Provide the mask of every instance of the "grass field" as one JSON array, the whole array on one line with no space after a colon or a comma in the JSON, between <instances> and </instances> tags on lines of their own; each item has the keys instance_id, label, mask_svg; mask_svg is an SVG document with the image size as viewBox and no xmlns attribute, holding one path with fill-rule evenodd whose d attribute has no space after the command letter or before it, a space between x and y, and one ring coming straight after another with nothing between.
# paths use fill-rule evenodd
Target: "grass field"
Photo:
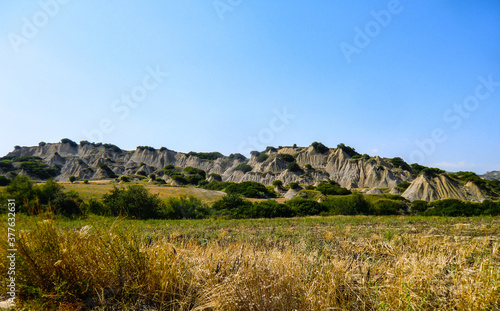
<instances>
[{"instance_id":1,"label":"grass field","mask_svg":"<svg viewBox=\"0 0 500 311\"><path fill-rule=\"evenodd\" d=\"M339 216L280 219L228 220L215 219L167 221L163 220L139 221L92 216L83 220L47 220L19 215L16 227L19 231L17 267L19 296L27 310L313 310L500 310L500 218L452 218ZM2 225L0 235L1 241L6 241L6 227ZM7 265L3 260L0 272L6 276Z\"/></svg>"},{"instance_id":2,"label":"grass field","mask_svg":"<svg viewBox=\"0 0 500 311\"><path fill-rule=\"evenodd\" d=\"M179 187L163 185L155 185L143 184L149 190L151 194L159 194L160 199L167 199L171 197L178 197L182 195L194 196L201 200L209 203L215 201L226 193L218 191L213 191L192 187ZM117 185L113 183L105 182L91 182L87 184L81 183L75 183L61 182L60 184L64 187L66 191L74 190L79 194L81 198L85 200L96 199L101 199L104 194L108 193L115 186L122 187L126 187L126 185Z\"/></svg>"}]
</instances>

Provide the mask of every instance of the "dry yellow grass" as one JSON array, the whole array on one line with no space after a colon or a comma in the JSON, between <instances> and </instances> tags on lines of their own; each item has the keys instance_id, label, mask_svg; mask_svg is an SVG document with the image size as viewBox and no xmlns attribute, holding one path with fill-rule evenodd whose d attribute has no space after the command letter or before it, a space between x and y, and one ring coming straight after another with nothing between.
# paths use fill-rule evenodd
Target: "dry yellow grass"
<instances>
[{"instance_id":1,"label":"dry yellow grass","mask_svg":"<svg viewBox=\"0 0 500 311\"><path fill-rule=\"evenodd\" d=\"M163 199L167 199L171 197L177 197L184 195L193 196L205 202L213 202L226 194L219 191L213 191L192 187L180 187L161 185L155 185L143 184L152 194L159 194L159 197ZM72 190L77 191L80 196L85 200L94 199L100 199L105 194L109 192L115 186L122 187L126 187L126 184L117 185L113 183L105 182L91 182L87 184L81 183L67 183L63 182L61 183L67 191Z\"/></svg>"},{"instance_id":2,"label":"dry yellow grass","mask_svg":"<svg viewBox=\"0 0 500 311\"><path fill-rule=\"evenodd\" d=\"M19 273L23 274L22 296L28 309L40 306L61 310L98 309L161 310L500 310L500 218L467 219L403 217L326 217L262 220L143 221L117 220L93 216L90 220L76 222L58 221L42 221L36 218L21 218L18 227L24 229L19 245ZM3 275L6 268L4 263L0 269Z\"/></svg>"}]
</instances>

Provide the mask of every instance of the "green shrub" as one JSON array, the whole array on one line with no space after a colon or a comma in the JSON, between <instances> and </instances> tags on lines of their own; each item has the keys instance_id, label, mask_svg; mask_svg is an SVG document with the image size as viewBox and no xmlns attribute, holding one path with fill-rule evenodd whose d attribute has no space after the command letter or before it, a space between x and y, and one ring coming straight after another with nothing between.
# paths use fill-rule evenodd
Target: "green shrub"
<instances>
[{"instance_id":1,"label":"green shrub","mask_svg":"<svg viewBox=\"0 0 500 311\"><path fill-rule=\"evenodd\" d=\"M6 186L10 184L10 179L9 179L4 176L0 176L0 186Z\"/></svg>"},{"instance_id":2,"label":"green shrub","mask_svg":"<svg viewBox=\"0 0 500 311\"><path fill-rule=\"evenodd\" d=\"M292 163L288 163L287 168L289 171L294 172L298 172L302 171L302 170L299 165L295 162L290 162Z\"/></svg>"},{"instance_id":3,"label":"green shrub","mask_svg":"<svg viewBox=\"0 0 500 311\"><path fill-rule=\"evenodd\" d=\"M287 162L295 162L295 158L292 155L288 154L279 154L278 157L284 161Z\"/></svg>"},{"instance_id":4,"label":"green shrub","mask_svg":"<svg viewBox=\"0 0 500 311\"><path fill-rule=\"evenodd\" d=\"M359 153L355 151L355 149L349 146L347 146L343 143L341 143L337 145L337 148L341 149L350 156L352 157L357 155L361 155Z\"/></svg>"},{"instance_id":5,"label":"green shrub","mask_svg":"<svg viewBox=\"0 0 500 311\"><path fill-rule=\"evenodd\" d=\"M18 175L12 179L9 185L5 188L5 192L9 199L14 199L18 207L18 212L30 212L36 207L37 187L35 187L33 182L29 177L22 175Z\"/></svg>"},{"instance_id":6,"label":"green shrub","mask_svg":"<svg viewBox=\"0 0 500 311\"><path fill-rule=\"evenodd\" d=\"M243 155L239 153L234 153L236 154L230 154L228 158L233 160L237 160L242 162L243 161L247 160L247 158Z\"/></svg>"},{"instance_id":7,"label":"green shrub","mask_svg":"<svg viewBox=\"0 0 500 311\"><path fill-rule=\"evenodd\" d=\"M234 168L234 170L238 170L241 171L245 173L252 171L253 167L245 163L242 163L238 165Z\"/></svg>"},{"instance_id":8,"label":"green shrub","mask_svg":"<svg viewBox=\"0 0 500 311\"><path fill-rule=\"evenodd\" d=\"M264 201L253 203L251 218L266 218L287 217L293 217L294 213L289 205L279 203L273 200L268 200Z\"/></svg>"},{"instance_id":9,"label":"green shrub","mask_svg":"<svg viewBox=\"0 0 500 311\"><path fill-rule=\"evenodd\" d=\"M69 180L72 184L75 180L76 181L77 178L74 176L70 176L69 179Z\"/></svg>"},{"instance_id":10,"label":"green shrub","mask_svg":"<svg viewBox=\"0 0 500 311\"><path fill-rule=\"evenodd\" d=\"M486 200L481 203L482 215L495 216L500 216L500 202L494 202L490 200Z\"/></svg>"},{"instance_id":11,"label":"green shrub","mask_svg":"<svg viewBox=\"0 0 500 311\"><path fill-rule=\"evenodd\" d=\"M298 183L296 182L292 182L289 184L289 188L292 189L296 190L301 189Z\"/></svg>"},{"instance_id":12,"label":"green shrub","mask_svg":"<svg viewBox=\"0 0 500 311\"><path fill-rule=\"evenodd\" d=\"M198 185L200 182L205 180L206 179L202 176L198 174L192 174L194 175L190 175L184 176L184 177L188 184L193 185Z\"/></svg>"},{"instance_id":13,"label":"green shrub","mask_svg":"<svg viewBox=\"0 0 500 311\"><path fill-rule=\"evenodd\" d=\"M195 174L199 175L203 177L203 180L206 176L206 172L204 170L193 167L188 166L183 169L183 172L189 175L193 175Z\"/></svg>"},{"instance_id":14,"label":"green shrub","mask_svg":"<svg viewBox=\"0 0 500 311\"><path fill-rule=\"evenodd\" d=\"M428 167L420 165L421 164L413 163L415 164L411 164L411 168L415 171L416 174L420 174L423 173L428 176L431 177L432 177L439 174L445 173L445 171L441 170L442 169Z\"/></svg>"},{"instance_id":15,"label":"green shrub","mask_svg":"<svg viewBox=\"0 0 500 311\"><path fill-rule=\"evenodd\" d=\"M322 204L327 207L327 214L334 215L359 215L361 214L368 215L373 213L370 203L359 193L355 193L349 196L335 197L328 197L324 200Z\"/></svg>"},{"instance_id":16,"label":"green shrub","mask_svg":"<svg viewBox=\"0 0 500 311\"><path fill-rule=\"evenodd\" d=\"M286 202L286 205L292 210L294 214L298 216L317 215L323 212L327 211L327 207L324 205L312 200L300 198L295 198Z\"/></svg>"},{"instance_id":17,"label":"green shrub","mask_svg":"<svg viewBox=\"0 0 500 311\"><path fill-rule=\"evenodd\" d=\"M500 181L496 180L490 180L484 179L472 172L460 171L461 172L447 174L449 177L460 180L466 182L472 182L482 190L488 195L494 197L500 197Z\"/></svg>"},{"instance_id":18,"label":"green shrub","mask_svg":"<svg viewBox=\"0 0 500 311\"><path fill-rule=\"evenodd\" d=\"M175 174L177 175L172 175L171 178L175 181L182 185L186 185L190 182L181 174Z\"/></svg>"},{"instance_id":19,"label":"green shrub","mask_svg":"<svg viewBox=\"0 0 500 311\"><path fill-rule=\"evenodd\" d=\"M152 173L150 174L149 175L148 177L152 180L155 181L156 179L156 174Z\"/></svg>"},{"instance_id":20,"label":"green shrub","mask_svg":"<svg viewBox=\"0 0 500 311\"><path fill-rule=\"evenodd\" d=\"M120 179L122 182L129 182L129 180L128 176L121 176Z\"/></svg>"},{"instance_id":21,"label":"green shrub","mask_svg":"<svg viewBox=\"0 0 500 311\"><path fill-rule=\"evenodd\" d=\"M162 218L173 219L199 219L208 217L209 213L208 206L200 200L192 196L182 196L178 198L170 198L166 200L162 214Z\"/></svg>"},{"instance_id":22,"label":"green shrub","mask_svg":"<svg viewBox=\"0 0 500 311\"><path fill-rule=\"evenodd\" d=\"M0 169L4 171L5 172L10 172L15 170L15 168L10 160L3 160L1 161L0 162Z\"/></svg>"},{"instance_id":23,"label":"green shrub","mask_svg":"<svg viewBox=\"0 0 500 311\"><path fill-rule=\"evenodd\" d=\"M376 216L377 215L397 215L401 214L401 210L404 210L406 206L405 204L399 201L395 201L386 199L381 199L373 204L373 210Z\"/></svg>"},{"instance_id":24,"label":"green shrub","mask_svg":"<svg viewBox=\"0 0 500 311\"><path fill-rule=\"evenodd\" d=\"M258 157L261 153L259 151L253 150L255 151L251 151L250 154L250 155L254 157Z\"/></svg>"},{"instance_id":25,"label":"green shrub","mask_svg":"<svg viewBox=\"0 0 500 311\"><path fill-rule=\"evenodd\" d=\"M153 147L149 146L137 146L136 149L140 151L145 151L145 150L153 152L157 150Z\"/></svg>"},{"instance_id":26,"label":"green shrub","mask_svg":"<svg viewBox=\"0 0 500 311\"><path fill-rule=\"evenodd\" d=\"M398 189L402 192L404 192L411 184L411 183L407 181L402 181L404 182L399 183L397 186Z\"/></svg>"},{"instance_id":27,"label":"green shrub","mask_svg":"<svg viewBox=\"0 0 500 311\"><path fill-rule=\"evenodd\" d=\"M330 149L321 143L319 142L314 142L313 141L312 146L316 152L321 153L321 154L326 152Z\"/></svg>"},{"instance_id":28,"label":"green shrub","mask_svg":"<svg viewBox=\"0 0 500 311\"><path fill-rule=\"evenodd\" d=\"M89 182L88 178L87 180L86 178L83 182L85 183L83 184L88 184Z\"/></svg>"},{"instance_id":29,"label":"green shrub","mask_svg":"<svg viewBox=\"0 0 500 311\"><path fill-rule=\"evenodd\" d=\"M411 205L412 211L416 214L425 212L427 210L428 202L426 201L420 200L416 200L411 203Z\"/></svg>"},{"instance_id":30,"label":"green shrub","mask_svg":"<svg viewBox=\"0 0 500 311\"><path fill-rule=\"evenodd\" d=\"M399 157L396 157L389 160L390 162L394 167L403 169L409 171L411 170L411 168L403 159Z\"/></svg>"},{"instance_id":31,"label":"green shrub","mask_svg":"<svg viewBox=\"0 0 500 311\"><path fill-rule=\"evenodd\" d=\"M274 198L278 196L274 191L269 189L262 184L255 182L247 181L240 183L233 183L227 186L224 191L229 194L234 194L241 195L248 198Z\"/></svg>"},{"instance_id":32,"label":"green shrub","mask_svg":"<svg viewBox=\"0 0 500 311\"><path fill-rule=\"evenodd\" d=\"M75 142L67 138L63 138L61 141L62 144L68 144L72 147L78 147L78 144Z\"/></svg>"},{"instance_id":33,"label":"green shrub","mask_svg":"<svg viewBox=\"0 0 500 311\"><path fill-rule=\"evenodd\" d=\"M423 173L429 177L433 177L437 175L445 173L445 171L437 168L432 168L428 167L424 169L423 168L422 173Z\"/></svg>"},{"instance_id":34,"label":"green shrub","mask_svg":"<svg viewBox=\"0 0 500 311\"><path fill-rule=\"evenodd\" d=\"M105 171L107 175L111 178L117 178L118 176L110 169L106 163L102 162L98 164L97 167L100 168ZM142 171L137 173L139 175L147 176L146 175L146 173Z\"/></svg>"},{"instance_id":35,"label":"green shrub","mask_svg":"<svg viewBox=\"0 0 500 311\"><path fill-rule=\"evenodd\" d=\"M306 169L311 170L314 168L309 164L306 164L305 167Z\"/></svg>"},{"instance_id":36,"label":"green shrub","mask_svg":"<svg viewBox=\"0 0 500 311\"><path fill-rule=\"evenodd\" d=\"M283 186L283 182L280 180L274 180L272 183L273 186L276 187L281 187Z\"/></svg>"},{"instance_id":37,"label":"green shrub","mask_svg":"<svg viewBox=\"0 0 500 311\"><path fill-rule=\"evenodd\" d=\"M215 181L222 181L222 176L218 174L212 173L208 175L208 177L213 179Z\"/></svg>"},{"instance_id":38,"label":"green shrub","mask_svg":"<svg viewBox=\"0 0 500 311\"><path fill-rule=\"evenodd\" d=\"M479 205L471 202L463 201L456 199L445 199L431 202L428 205L428 207L424 214L424 215L435 216L476 216L481 214L481 210Z\"/></svg>"},{"instance_id":39,"label":"green shrub","mask_svg":"<svg viewBox=\"0 0 500 311\"><path fill-rule=\"evenodd\" d=\"M50 178L58 176L60 173L60 167L56 166L50 167L46 164L42 162L33 162L29 161L31 162L21 162L20 164L20 168L25 171L29 174L43 180L50 179Z\"/></svg>"},{"instance_id":40,"label":"green shrub","mask_svg":"<svg viewBox=\"0 0 500 311\"><path fill-rule=\"evenodd\" d=\"M5 192L9 198L15 199L18 207L18 211L22 213L37 214L51 210L55 214L62 214L69 217L75 215L82 215L80 207L82 201L76 192L63 192L63 187L59 184L51 179L40 185L35 185L27 176L17 175L5 189Z\"/></svg>"},{"instance_id":41,"label":"green shrub","mask_svg":"<svg viewBox=\"0 0 500 311\"><path fill-rule=\"evenodd\" d=\"M390 200L399 201L408 202L408 200L402 196L400 195L398 195L387 193L383 195L385 196L384 197Z\"/></svg>"},{"instance_id":42,"label":"green shrub","mask_svg":"<svg viewBox=\"0 0 500 311\"><path fill-rule=\"evenodd\" d=\"M222 216L227 216L235 218L249 218L247 214L251 211L252 203L249 201L244 199L240 196L235 194L230 194L223 197L213 203L212 207L216 214Z\"/></svg>"},{"instance_id":43,"label":"green shrub","mask_svg":"<svg viewBox=\"0 0 500 311\"><path fill-rule=\"evenodd\" d=\"M113 216L123 216L132 217L138 219L143 219L158 218L163 209L163 205L157 194L151 195L145 187L141 185L129 185L126 189L114 187L109 194L105 194L103 198L103 203L106 211Z\"/></svg>"},{"instance_id":44,"label":"green shrub","mask_svg":"<svg viewBox=\"0 0 500 311\"><path fill-rule=\"evenodd\" d=\"M269 156L267 154L263 153L259 154L256 158L256 161L260 163L261 163L267 160Z\"/></svg>"},{"instance_id":45,"label":"green shrub","mask_svg":"<svg viewBox=\"0 0 500 311\"><path fill-rule=\"evenodd\" d=\"M224 155L218 152L190 152L186 155L197 157L203 160L216 160L216 159L224 157Z\"/></svg>"},{"instance_id":46,"label":"green shrub","mask_svg":"<svg viewBox=\"0 0 500 311\"><path fill-rule=\"evenodd\" d=\"M336 186L330 183L324 183L324 182L319 184L316 188L316 190L321 192L324 195L346 195L351 194L351 191L347 189L342 187Z\"/></svg>"}]
</instances>

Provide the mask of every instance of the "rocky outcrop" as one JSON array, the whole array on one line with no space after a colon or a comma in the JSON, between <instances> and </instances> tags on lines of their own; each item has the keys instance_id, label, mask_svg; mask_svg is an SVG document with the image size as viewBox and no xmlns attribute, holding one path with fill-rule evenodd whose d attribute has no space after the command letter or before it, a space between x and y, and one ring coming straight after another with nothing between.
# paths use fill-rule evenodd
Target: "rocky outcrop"
<instances>
[{"instance_id":1,"label":"rocky outcrop","mask_svg":"<svg viewBox=\"0 0 500 311\"><path fill-rule=\"evenodd\" d=\"M444 175L429 177L425 175L417 176L409 165L396 167L390 159L357 155L353 157L342 148L325 148L317 150L312 146L306 147L290 147L268 148L265 152L268 158L253 156L248 159L240 156L232 156L228 157L218 154L214 157L205 157L195 153L181 153L165 148L139 147L132 151L122 150L116 146L108 144L97 144L85 142L78 144L65 139L61 143L49 143L31 147L17 147L4 158L13 158L25 156L39 157L41 161L58 173L55 179L59 181L67 181L71 175L81 179L105 179L125 175L135 179L155 173L156 177L172 184L177 183L162 169L168 165L180 168L189 166L204 170L207 176L219 175L223 181L235 182L254 181L269 186L276 180L280 180L285 185L295 182L300 184L315 185L321 182L332 181L349 189L364 189L363 192L377 194L383 193L380 189L389 189L390 194L400 194L397 185L405 181L412 183L402 195L409 200L423 200L430 201L438 199L453 198L475 201L481 201L488 197L474 184L461 182ZM0 167L0 174L12 178L14 172L5 167ZM32 176L30 172L21 170L18 163L14 163L15 172ZM292 170L288 169L293 160L299 166ZM251 169L241 170L241 164L247 164ZM292 196L296 194L289 191L285 196ZM215 179L208 176L209 181Z\"/></svg>"},{"instance_id":2,"label":"rocky outcrop","mask_svg":"<svg viewBox=\"0 0 500 311\"><path fill-rule=\"evenodd\" d=\"M500 180L500 171L490 171L492 172L488 172L481 176L482 177L489 180Z\"/></svg>"},{"instance_id":3,"label":"rocky outcrop","mask_svg":"<svg viewBox=\"0 0 500 311\"><path fill-rule=\"evenodd\" d=\"M464 184L461 182L453 179L443 174L430 177L424 174L421 174L416 178L402 195L402 196L411 201L420 200L431 201L448 198L472 201L475 202L481 202L488 198L476 185L470 182Z\"/></svg>"}]
</instances>

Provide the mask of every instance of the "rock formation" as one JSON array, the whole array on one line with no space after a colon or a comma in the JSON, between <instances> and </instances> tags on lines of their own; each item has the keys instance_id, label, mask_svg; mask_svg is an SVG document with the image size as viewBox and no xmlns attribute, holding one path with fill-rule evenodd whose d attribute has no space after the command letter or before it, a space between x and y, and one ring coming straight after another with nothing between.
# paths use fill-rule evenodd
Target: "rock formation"
<instances>
[{"instance_id":1,"label":"rock formation","mask_svg":"<svg viewBox=\"0 0 500 311\"><path fill-rule=\"evenodd\" d=\"M442 174L434 177L429 177L425 174L417 175L409 165L396 167L388 158L362 156L352 156L342 148L325 148L318 150L313 147L294 147L266 148L264 160L254 154L248 159L241 156L225 156L218 154L212 158L207 159L197 153L180 153L165 148L139 147L133 151L122 150L116 146L108 144L95 144L84 141L79 144L66 139L58 143L42 143L38 146L30 147L17 147L2 159L11 160L14 164L5 163L0 168L0 174L11 178L16 172L34 177L32 173L24 170L22 164L15 163L24 157L35 157L46 166L58 181L67 181L71 175L81 180L104 179L125 176L133 177L138 175L147 176L152 173L169 183L176 184L165 172L164 168L168 165L175 167L184 168L189 166L204 170L207 176L214 174L220 175L223 181L235 182L254 181L269 186L276 180L281 180L285 186L293 182L308 185L331 180L344 187L370 193L382 193L381 189L386 189L393 194L400 193L397 187L402 182L412 182L402 195L409 200L424 200L428 201L446 198L455 198L474 201L482 201L488 197L474 184L460 182ZM290 162L296 162L299 167L293 171L288 168ZM247 170L238 169L241 164L247 165Z\"/></svg>"}]
</instances>

